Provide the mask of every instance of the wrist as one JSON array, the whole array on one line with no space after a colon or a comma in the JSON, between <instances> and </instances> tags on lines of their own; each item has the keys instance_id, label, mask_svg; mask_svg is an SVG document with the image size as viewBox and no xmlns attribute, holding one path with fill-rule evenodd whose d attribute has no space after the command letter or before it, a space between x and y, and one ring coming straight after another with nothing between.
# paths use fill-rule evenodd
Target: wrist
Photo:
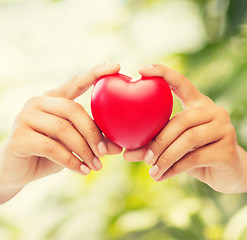
<instances>
[{"instance_id":1,"label":"wrist","mask_svg":"<svg viewBox=\"0 0 247 240\"><path fill-rule=\"evenodd\" d=\"M0 180L0 205L3 204L11 199L18 193L24 188L22 187L16 186L12 186L8 185L1 181L1 178Z\"/></svg>"},{"instance_id":2,"label":"wrist","mask_svg":"<svg viewBox=\"0 0 247 240\"><path fill-rule=\"evenodd\" d=\"M1 165L0 168L0 205L6 202L12 198L19 192L23 189L24 186L16 186L9 183L3 178L3 174L1 174ZM3 151L4 153L4 146L1 146L0 151L0 166L2 161L4 157Z\"/></svg>"},{"instance_id":3,"label":"wrist","mask_svg":"<svg viewBox=\"0 0 247 240\"><path fill-rule=\"evenodd\" d=\"M242 162L243 168L243 175L242 180L240 184L239 191L237 192L242 193L247 193L247 152L239 146L240 157Z\"/></svg>"}]
</instances>

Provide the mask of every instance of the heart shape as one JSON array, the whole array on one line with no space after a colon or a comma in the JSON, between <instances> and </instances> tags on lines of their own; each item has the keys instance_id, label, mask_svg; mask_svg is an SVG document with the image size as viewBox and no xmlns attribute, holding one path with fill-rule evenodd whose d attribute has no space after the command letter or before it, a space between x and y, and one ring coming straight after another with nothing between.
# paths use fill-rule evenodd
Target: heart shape
<instances>
[{"instance_id":1,"label":"heart shape","mask_svg":"<svg viewBox=\"0 0 247 240\"><path fill-rule=\"evenodd\" d=\"M93 117L96 124L109 140L120 146L129 150L140 148L148 143L158 134L168 121L172 112L173 102L172 94L169 86L163 78L159 77L141 77L141 79L134 81L128 76L119 73L117 74L107 75L102 77L95 83L91 99L91 108Z\"/></svg>"}]
</instances>

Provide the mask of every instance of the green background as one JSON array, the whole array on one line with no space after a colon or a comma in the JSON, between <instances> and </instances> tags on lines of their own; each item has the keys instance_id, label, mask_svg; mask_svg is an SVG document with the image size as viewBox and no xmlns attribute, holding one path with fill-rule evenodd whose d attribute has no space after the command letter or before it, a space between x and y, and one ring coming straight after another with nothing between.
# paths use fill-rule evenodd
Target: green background
<instances>
[{"instance_id":1,"label":"green background","mask_svg":"<svg viewBox=\"0 0 247 240\"><path fill-rule=\"evenodd\" d=\"M247 150L247 14L247 0L118 0L114 1L98 0L87 1L69 0L54 1L0 0L0 140L4 141L10 132L12 121L27 99L44 91L56 86L77 72L82 71L99 62L113 61L121 63L123 73L135 76L140 65L150 63L158 63L167 65L182 73L193 82L200 91L228 110L237 132L239 144ZM184 174L160 183L154 182L148 175L149 167L143 163L128 163L123 160L122 155L102 158L104 167L100 172L91 174L87 177L82 177L65 170L58 174L29 184L20 194L0 208L0 239L7 240L138 240L178 240L221 240L247 239L247 213L246 194L223 194L216 192L204 184ZM90 112L90 91L77 100ZM174 114L182 109L179 101L175 99Z\"/></svg>"}]
</instances>

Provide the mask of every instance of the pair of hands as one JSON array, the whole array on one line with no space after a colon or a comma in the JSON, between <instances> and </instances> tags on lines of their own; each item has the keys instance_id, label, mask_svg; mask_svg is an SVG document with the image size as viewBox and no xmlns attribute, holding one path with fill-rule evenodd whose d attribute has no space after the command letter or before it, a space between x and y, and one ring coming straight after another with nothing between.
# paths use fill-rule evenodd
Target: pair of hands
<instances>
[{"instance_id":1,"label":"pair of hands","mask_svg":"<svg viewBox=\"0 0 247 240\"><path fill-rule=\"evenodd\" d=\"M103 167L99 158L105 155L117 154L121 153L122 149L104 137L94 122L80 104L73 100L82 94L101 76L119 72L120 68L119 64L102 64L94 67L82 75L76 77L59 87L48 92L41 96L32 98L27 102L15 121L11 134L1 149L0 158L0 185L11 188L16 193L29 182L60 171L64 168L68 168L78 173L85 175L89 174L91 170L98 171ZM174 176L182 172L186 172L190 175L206 183L216 190L222 192L241 192L246 191L246 154L237 144L235 131L231 123L228 113L223 108L218 106L207 97L202 94L181 74L167 67L160 65L151 65L140 68L140 74L144 76L159 76L164 78L178 98L183 102L184 110L173 117L159 134L153 139L149 145L139 149L124 152L124 158L128 161L144 161L151 165L150 176L158 182Z\"/></svg>"}]
</instances>

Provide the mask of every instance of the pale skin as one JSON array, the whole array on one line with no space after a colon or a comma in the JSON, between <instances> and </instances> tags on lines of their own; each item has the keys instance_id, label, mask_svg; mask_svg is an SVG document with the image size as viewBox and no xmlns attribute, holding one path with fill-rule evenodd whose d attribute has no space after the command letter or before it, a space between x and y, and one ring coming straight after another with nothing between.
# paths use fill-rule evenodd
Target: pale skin
<instances>
[{"instance_id":1,"label":"pale skin","mask_svg":"<svg viewBox=\"0 0 247 240\"><path fill-rule=\"evenodd\" d=\"M101 64L94 67L83 74L75 77L58 88L49 91L40 96L34 97L27 101L22 110L16 118L10 135L0 150L0 203L4 203L13 197L27 184L35 180L58 172L65 168L67 168L82 175L88 175L91 170L97 171L102 168L102 164L99 158L108 154L118 154L123 150L104 137L92 119L80 104L73 100L85 92L98 78L104 75L117 73L120 69L119 64L110 63L112 64Z\"/></svg>"},{"instance_id":2,"label":"pale skin","mask_svg":"<svg viewBox=\"0 0 247 240\"><path fill-rule=\"evenodd\" d=\"M57 88L37 97L31 98L25 105L20 113L16 118L10 135L0 150L0 203L4 203L16 195L26 185L35 180L58 172L66 168L83 175L88 175L91 170L98 171L103 167L99 158L108 154L118 154L123 150L105 138L82 106L73 100L85 92L102 75L117 73L120 69L119 64L101 64L76 77ZM204 182L217 191L224 193L234 193L247 192L247 154L237 143L235 130L231 123L229 115L225 109L219 106L198 91L189 80L179 73L162 65L151 65L140 68L140 74L144 76L159 76L165 79L175 94L182 102L184 110L173 117L157 136L148 145L136 150L124 151L124 158L128 161L143 161L152 166L149 172L151 177L157 181L162 181L184 172Z\"/></svg>"},{"instance_id":3,"label":"pale skin","mask_svg":"<svg viewBox=\"0 0 247 240\"><path fill-rule=\"evenodd\" d=\"M229 116L228 112L222 107L217 105L210 99L198 91L192 83L181 74L163 65L149 65L141 68L139 72L144 76L159 76L165 79L174 93L182 102L184 110L174 116L157 136L148 145L136 150L129 151L125 151L124 158L128 161L143 161L152 166L149 172L150 176L155 180L160 182L184 172L197 179L207 184L215 190L224 193L240 193L247 192L247 154L237 143L236 133Z\"/></svg>"}]
</instances>

